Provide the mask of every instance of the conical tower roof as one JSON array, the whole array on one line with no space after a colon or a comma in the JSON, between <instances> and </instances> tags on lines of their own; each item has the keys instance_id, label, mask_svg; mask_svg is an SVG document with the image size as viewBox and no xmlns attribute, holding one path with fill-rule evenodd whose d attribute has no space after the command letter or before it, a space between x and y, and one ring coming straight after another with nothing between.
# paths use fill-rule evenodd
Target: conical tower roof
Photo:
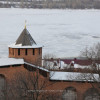
<instances>
[{"instance_id":1,"label":"conical tower roof","mask_svg":"<svg viewBox=\"0 0 100 100\"><path fill-rule=\"evenodd\" d=\"M41 48L42 46L41 45L37 45L37 44L32 37L26 28L26 26L24 29L14 44L9 45L8 47L15 48Z\"/></svg>"},{"instance_id":2,"label":"conical tower roof","mask_svg":"<svg viewBox=\"0 0 100 100\"><path fill-rule=\"evenodd\" d=\"M15 45L21 44L21 46L31 46L36 45L36 43L26 28L25 28L20 35L16 41Z\"/></svg>"}]
</instances>

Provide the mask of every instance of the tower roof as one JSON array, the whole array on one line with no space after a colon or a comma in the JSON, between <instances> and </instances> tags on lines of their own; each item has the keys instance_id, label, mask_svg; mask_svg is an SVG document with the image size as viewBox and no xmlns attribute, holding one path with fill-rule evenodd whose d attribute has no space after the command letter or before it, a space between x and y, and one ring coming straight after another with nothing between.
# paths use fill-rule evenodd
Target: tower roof
<instances>
[{"instance_id":1,"label":"tower roof","mask_svg":"<svg viewBox=\"0 0 100 100\"><path fill-rule=\"evenodd\" d=\"M21 44L21 46L31 46L36 45L36 43L26 28L24 28L24 29L16 41L15 45Z\"/></svg>"},{"instance_id":2,"label":"tower roof","mask_svg":"<svg viewBox=\"0 0 100 100\"><path fill-rule=\"evenodd\" d=\"M26 28L26 26L24 29L14 44L9 45L8 47L15 48L41 48L42 46L41 45L37 45L36 43Z\"/></svg>"}]
</instances>

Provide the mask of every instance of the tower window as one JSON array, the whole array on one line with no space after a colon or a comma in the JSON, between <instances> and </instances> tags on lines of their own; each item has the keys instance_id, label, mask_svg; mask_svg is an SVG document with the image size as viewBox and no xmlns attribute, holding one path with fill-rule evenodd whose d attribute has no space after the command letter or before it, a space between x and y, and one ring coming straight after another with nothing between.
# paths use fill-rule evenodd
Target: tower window
<instances>
[{"instance_id":1,"label":"tower window","mask_svg":"<svg viewBox=\"0 0 100 100\"><path fill-rule=\"evenodd\" d=\"M39 47L39 56L41 52L40 48Z\"/></svg>"},{"instance_id":2,"label":"tower window","mask_svg":"<svg viewBox=\"0 0 100 100\"><path fill-rule=\"evenodd\" d=\"M13 53L14 56L14 49L12 49Z\"/></svg>"},{"instance_id":3,"label":"tower window","mask_svg":"<svg viewBox=\"0 0 100 100\"><path fill-rule=\"evenodd\" d=\"M25 55L27 55L27 49L25 49Z\"/></svg>"},{"instance_id":4,"label":"tower window","mask_svg":"<svg viewBox=\"0 0 100 100\"><path fill-rule=\"evenodd\" d=\"M9 50L9 54L12 54L11 49L10 47Z\"/></svg>"},{"instance_id":5,"label":"tower window","mask_svg":"<svg viewBox=\"0 0 100 100\"><path fill-rule=\"evenodd\" d=\"M35 49L33 49L33 55L35 55Z\"/></svg>"},{"instance_id":6,"label":"tower window","mask_svg":"<svg viewBox=\"0 0 100 100\"><path fill-rule=\"evenodd\" d=\"M18 49L18 55L20 55L20 49Z\"/></svg>"}]
</instances>

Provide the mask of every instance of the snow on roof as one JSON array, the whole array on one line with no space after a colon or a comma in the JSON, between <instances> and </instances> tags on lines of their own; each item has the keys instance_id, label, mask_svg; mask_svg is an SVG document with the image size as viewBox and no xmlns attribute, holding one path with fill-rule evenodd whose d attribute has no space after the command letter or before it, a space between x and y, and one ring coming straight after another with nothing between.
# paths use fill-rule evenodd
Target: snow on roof
<instances>
[{"instance_id":1,"label":"snow on roof","mask_svg":"<svg viewBox=\"0 0 100 100\"><path fill-rule=\"evenodd\" d=\"M15 44L8 45L8 47L13 48L40 48L44 46L39 45L35 44L37 45L27 46L22 46L22 44L18 44L14 43Z\"/></svg>"},{"instance_id":2,"label":"snow on roof","mask_svg":"<svg viewBox=\"0 0 100 100\"><path fill-rule=\"evenodd\" d=\"M44 60L43 66L44 66L50 69L60 69L58 68L62 69L66 68L64 69L68 68L72 68L71 67L73 63L73 68L76 68L85 69L86 68L91 69L93 68L89 65L81 65L77 64L73 61L70 62L70 64L66 64L65 62L61 60L58 62L56 61L58 60L50 61L52 60L48 61L50 60ZM55 64L56 62L56 66Z\"/></svg>"},{"instance_id":3,"label":"snow on roof","mask_svg":"<svg viewBox=\"0 0 100 100\"><path fill-rule=\"evenodd\" d=\"M92 67L88 65L87 66L83 66L78 64L74 64L74 68L78 68L85 69L85 68L92 69Z\"/></svg>"},{"instance_id":4,"label":"snow on roof","mask_svg":"<svg viewBox=\"0 0 100 100\"><path fill-rule=\"evenodd\" d=\"M99 74L83 73L75 72L63 72L51 71L50 74L49 78L50 76L50 80L58 80L71 81L85 81L92 82L96 81L100 82Z\"/></svg>"},{"instance_id":5,"label":"snow on roof","mask_svg":"<svg viewBox=\"0 0 100 100\"><path fill-rule=\"evenodd\" d=\"M22 59L9 58L0 58L0 66L15 65L18 64L24 64L24 60Z\"/></svg>"},{"instance_id":6,"label":"snow on roof","mask_svg":"<svg viewBox=\"0 0 100 100\"><path fill-rule=\"evenodd\" d=\"M74 62L76 61L71 61L69 65L68 64L67 68L71 68L73 65L73 68L77 68L84 69L92 69L93 68L92 65L81 65Z\"/></svg>"},{"instance_id":7,"label":"snow on roof","mask_svg":"<svg viewBox=\"0 0 100 100\"><path fill-rule=\"evenodd\" d=\"M49 70L39 66L36 66L32 64L25 62L25 64L29 65L35 68L37 68L44 71L49 72Z\"/></svg>"},{"instance_id":8,"label":"snow on roof","mask_svg":"<svg viewBox=\"0 0 100 100\"><path fill-rule=\"evenodd\" d=\"M51 61L50 61L46 60L48 61L44 60L43 62L43 66L44 66L48 69L60 69L58 68L62 69L66 67L68 65L66 64L62 61L57 62L57 60Z\"/></svg>"},{"instance_id":9,"label":"snow on roof","mask_svg":"<svg viewBox=\"0 0 100 100\"><path fill-rule=\"evenodd\" d=\"M91 65L92 63L92 61L87 59L60 59L63 61L67 64L71 64L69 63L74 62L76 64L78 64L84 66ZM100 64L100 61L99 62Z\"/></svg>"}]
</instances>

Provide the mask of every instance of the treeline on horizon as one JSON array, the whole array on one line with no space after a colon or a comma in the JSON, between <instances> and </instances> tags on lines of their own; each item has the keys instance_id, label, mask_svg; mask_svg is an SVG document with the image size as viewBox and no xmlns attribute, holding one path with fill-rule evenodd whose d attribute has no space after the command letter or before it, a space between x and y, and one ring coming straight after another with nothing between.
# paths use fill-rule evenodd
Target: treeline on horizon
<instances>
[{"instance_id":1,"label":"treeline on horizon","mask_svg":"<svg viewBox=\"0 0 100 100\"><path fill-rule=\"evenodd\" d=\"M0 7L3 8L12 8L10 7L19 8L40 8L40 9L44 8L45 10L45 8L56 9L67 9L65 8L74 9L87 9L85 8L89 9L93 8L96 9L100 9L100 0L0 0Z\"/></svg>"}]
</instances>

